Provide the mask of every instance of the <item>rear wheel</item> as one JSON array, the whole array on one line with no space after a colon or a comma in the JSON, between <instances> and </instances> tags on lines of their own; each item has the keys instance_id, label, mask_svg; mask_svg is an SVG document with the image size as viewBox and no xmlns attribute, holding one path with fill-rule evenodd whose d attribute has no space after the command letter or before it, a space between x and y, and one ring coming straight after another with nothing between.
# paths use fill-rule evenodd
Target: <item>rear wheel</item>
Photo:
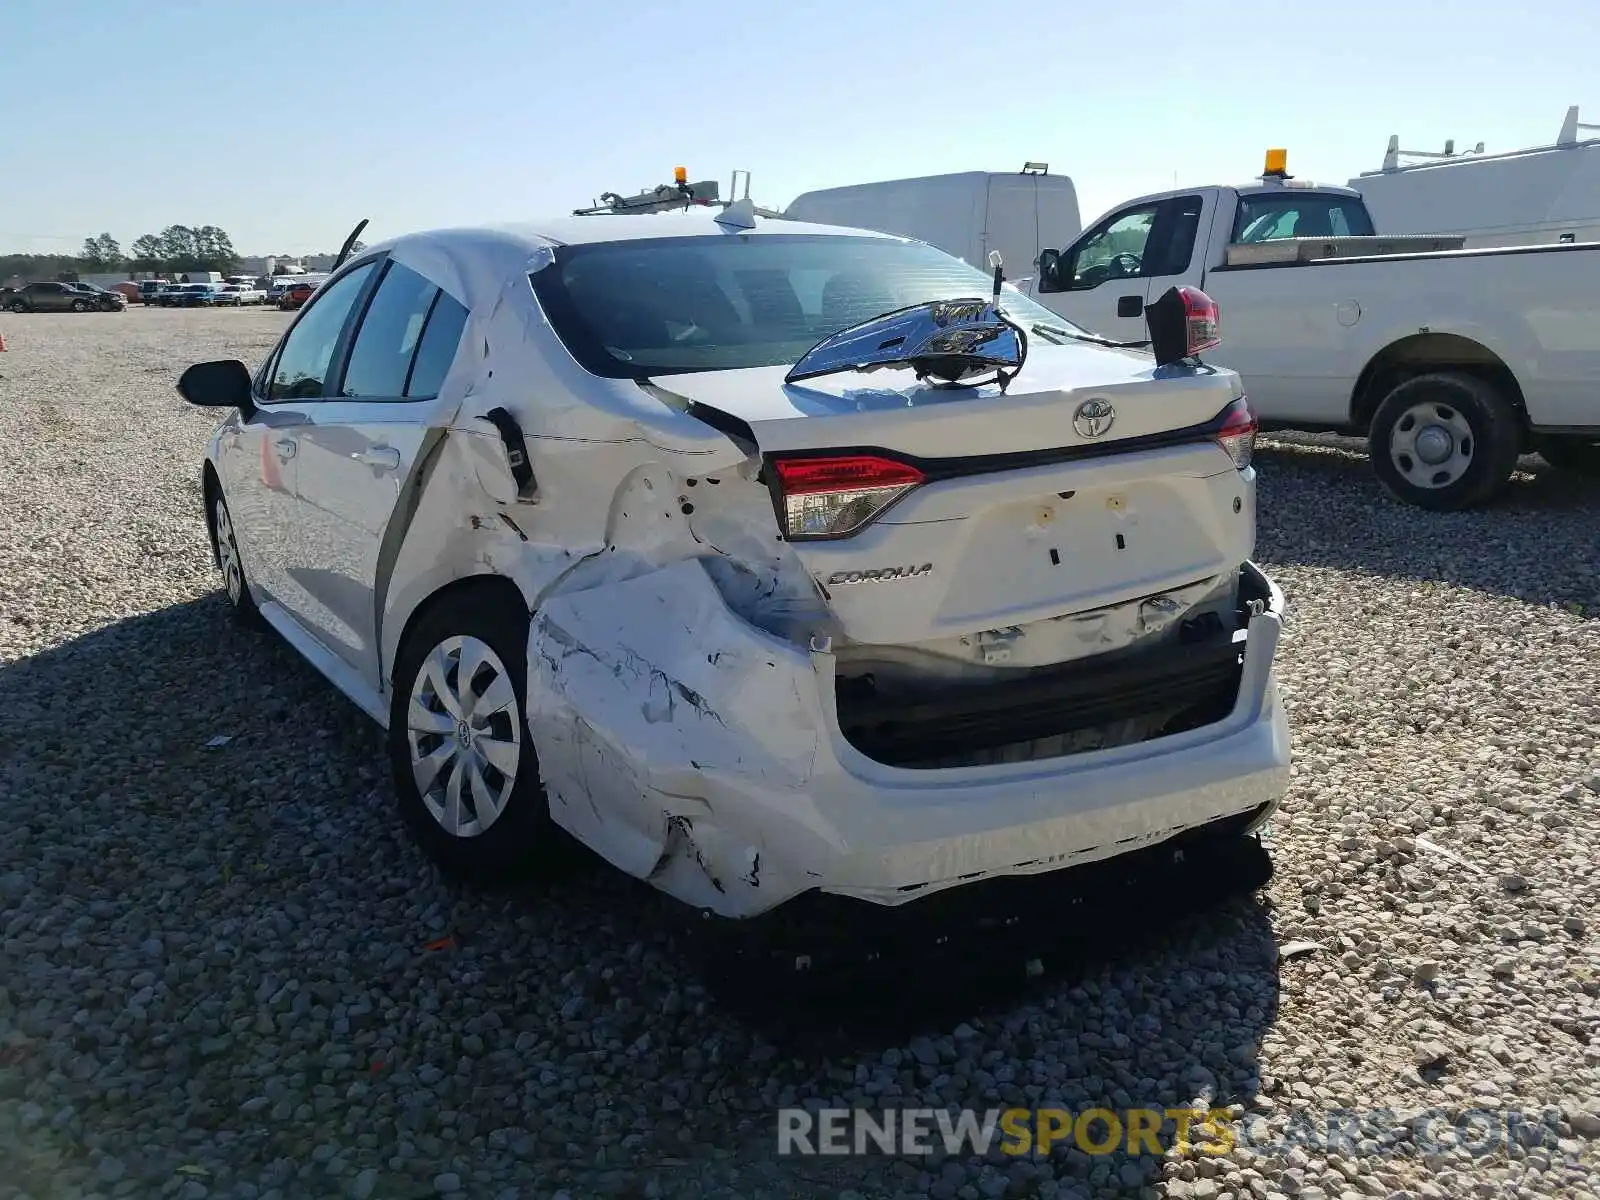
<instances>
[{"instance_id":1,"label":"rear wheel","mask_svg":"<svg viewBox=\"0 0 1600 1200\"><path fill-rule=\"evenodd\" d=\"M1600 478L1600 439L1571 435L1545 437L1538 452L1550 465L1558 469L1595 478Z\"/></svg>"},{"instance_id":2,"label":"rear wheel","mask_svg":"<svg viewBox=\"0 0 1600 1200\"><path fill-rule=\"evenodd\" d=\"M1487 501L1504 487L1513 472L1521 445L1521 430L1516 411L1493 385L1473 376L1449 371L1418 376L1399 385L1380 403L1369 432L1369 453L1375 473L1390 492L1408 503L1434 511L1459 511Z\"/></svg>"},{"instance_id":3,"label":"rear wheel","mask_svg":"<svg viewBox=\"0 0 1600 1200\"><path fill-rule=\"evenodd\" d=\"M88 311L89 306L87 302L82 300L74 300L71 307L74 312L82 313Z\"/></svg>"},{"instance_id":4,"label":"rear wheel","mask_svg":"<svg viewBox=\"0 0 1600 1200\"><path fill-rule=\"evenodd\" d=\"M388 734L393 778L402 817L425 852L448 874L482 884L496 883L550 854L555 833L526 722L526 669L528 618L520 599L498 589L474 588L449 595L425 613L406 638L397 657Z\"/></svg>"},{"instance_id":5,"label":"rear wheel","mask_svg":"<svg viewBox=\"0 0 1600 1200\"><path fill-rule=\"evenodd\" d=\"M14 299L7 306L8 310L15 314L20 314L26 311L27 307L26 303L20 299Z\"/></svg>"}]
</instances>

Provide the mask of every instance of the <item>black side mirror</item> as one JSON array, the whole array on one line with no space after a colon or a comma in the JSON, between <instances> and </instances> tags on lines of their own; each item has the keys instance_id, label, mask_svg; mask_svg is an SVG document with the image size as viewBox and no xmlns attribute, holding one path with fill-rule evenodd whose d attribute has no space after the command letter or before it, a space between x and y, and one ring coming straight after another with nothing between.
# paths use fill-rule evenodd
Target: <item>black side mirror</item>
<instances>
[{"instance_id":1,"label":"black side mirror","mask_svg":"<svg viewBox=\"0 0 1600 1200\"><path fill-rule=\"evenodd\" d=\"M178 392L188 402L199 407L236 408L246 420L255 412L252 396L252 378L245 364L237 360L216 360L192 365L182 374L176 386Z\"/></svg>"},{"instance_id":2,"label":"black side mirror","mask_svg":"<svg viewBox=\"0 0 1600 1200\"><path fill-rule=\"evenodd\" d=\"M1065 290L1059 283L1058 274L1061 258L1060 250L1052 248L1041 250L1037 262L1037 291L1047 293Z\"/></svg>"}]
</instances>

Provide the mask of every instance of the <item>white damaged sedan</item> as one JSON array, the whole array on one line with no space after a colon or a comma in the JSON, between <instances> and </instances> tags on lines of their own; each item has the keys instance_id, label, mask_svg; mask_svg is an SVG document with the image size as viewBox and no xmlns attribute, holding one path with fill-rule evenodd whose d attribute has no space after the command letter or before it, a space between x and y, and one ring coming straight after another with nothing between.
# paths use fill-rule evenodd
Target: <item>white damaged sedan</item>
<instances>
[{"instance_id":1,"label":"white damaged sedan","mask_svg":"<svg viewBox=\"0 0 1600 1200\"><path fill-rule=\"evenodd\" d=\"M536 860L560 826L618 868L707 913L752 918L809 892L889 907L975 880L1051 872L1148 848L1204 826L1246 837L1268 819L1287 785L1290 741L1272 673L1283 596L1251 562L1255 536L1254 420L1235 374L1200 362L1216 320L1202 293L1171 293L1149 312L1155 348L1108 345L943 252L900 238L756 217L735 211L564 218L536 225L420 232L361 251L319 288L257 372L234 360L191 366L177 386L189 402L230 410L210 441L202 473L207 521L231 606L270 625L387 731L400 812L442 867L481 880Z\"/></svg>"}]
</instances>

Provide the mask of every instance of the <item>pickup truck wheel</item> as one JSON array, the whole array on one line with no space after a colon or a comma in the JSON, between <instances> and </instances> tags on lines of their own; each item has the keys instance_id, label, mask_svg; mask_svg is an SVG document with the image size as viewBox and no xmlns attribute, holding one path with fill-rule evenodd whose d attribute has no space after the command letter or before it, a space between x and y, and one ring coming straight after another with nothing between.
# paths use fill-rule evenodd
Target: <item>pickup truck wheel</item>
<instances>
[{"instance_id":1,"label":"pickup truck wheel","mask_svg":"<svg viewBox=\"0 0 1600 1200\"><path fill-rule=\"evenodd\" d=\"M395 665L388 736L393 779L403 819L428 856L450 875L483 884L493 884L548 856L556 836L526 719L526 669L529 617L519 602L508 603L499 593L465 592L447 598L424 614L402 644Z\"/></svg>"},{"instance_id":2,"label":"pickup truck wheel","mask_svg":"<svg viewBox=\"0 0 1600 1200\"><path fill-rule=\"evenodd\" d=\"M1600 438L1586 438L1575 435L1546 437L1540 446L1539 453L1552 467L1593 478L1600 478Z\"/></svg>"},{"instance_id":3,"label":"pickup truck wheel","mask_svg":"<svg viewBox=\"0 0 1600 1200\"><path fill-rule=\"evenodd\" d=\"M1521 446L1521 432L1516 412L1493 385L1473 376L1443 371L1414 377L1396 387L1380 404L1369 429L1369 453L1375 473L1390 492L1403 501L1431 511L1460 511L1487 501L1510 480Z\"/></svg>"}]
</instances>

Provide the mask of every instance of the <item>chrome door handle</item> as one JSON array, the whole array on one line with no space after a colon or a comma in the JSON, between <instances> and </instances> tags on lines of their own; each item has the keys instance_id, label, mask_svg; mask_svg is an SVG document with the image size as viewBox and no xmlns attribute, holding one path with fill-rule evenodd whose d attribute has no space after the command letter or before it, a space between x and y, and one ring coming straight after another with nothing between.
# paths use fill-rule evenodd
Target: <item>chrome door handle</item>
<instances>
[{"instance_id":1,"label":"chrome door handle","mask_svg":"<svg viewBox=\"0 0 1600 1200\"><path fill-rule=\"evenodd\" d=\"M382 470L394 470L399 467L401 456L397 449L386 446L378 446L354 454L353 457L362 464Z\"/></svg>"},{"instance_id":2,"label":"chrome door handle","mask_svg":"<svg viewBox=\"0 0 1600 1200\"><path fill-rule=\"evenodd\" d=\"M294 457L297 449L297 444L292 438L285 438L278 440L275 444L280 458L286 460L290 459Z\"/></svg>"}]
</instances>

